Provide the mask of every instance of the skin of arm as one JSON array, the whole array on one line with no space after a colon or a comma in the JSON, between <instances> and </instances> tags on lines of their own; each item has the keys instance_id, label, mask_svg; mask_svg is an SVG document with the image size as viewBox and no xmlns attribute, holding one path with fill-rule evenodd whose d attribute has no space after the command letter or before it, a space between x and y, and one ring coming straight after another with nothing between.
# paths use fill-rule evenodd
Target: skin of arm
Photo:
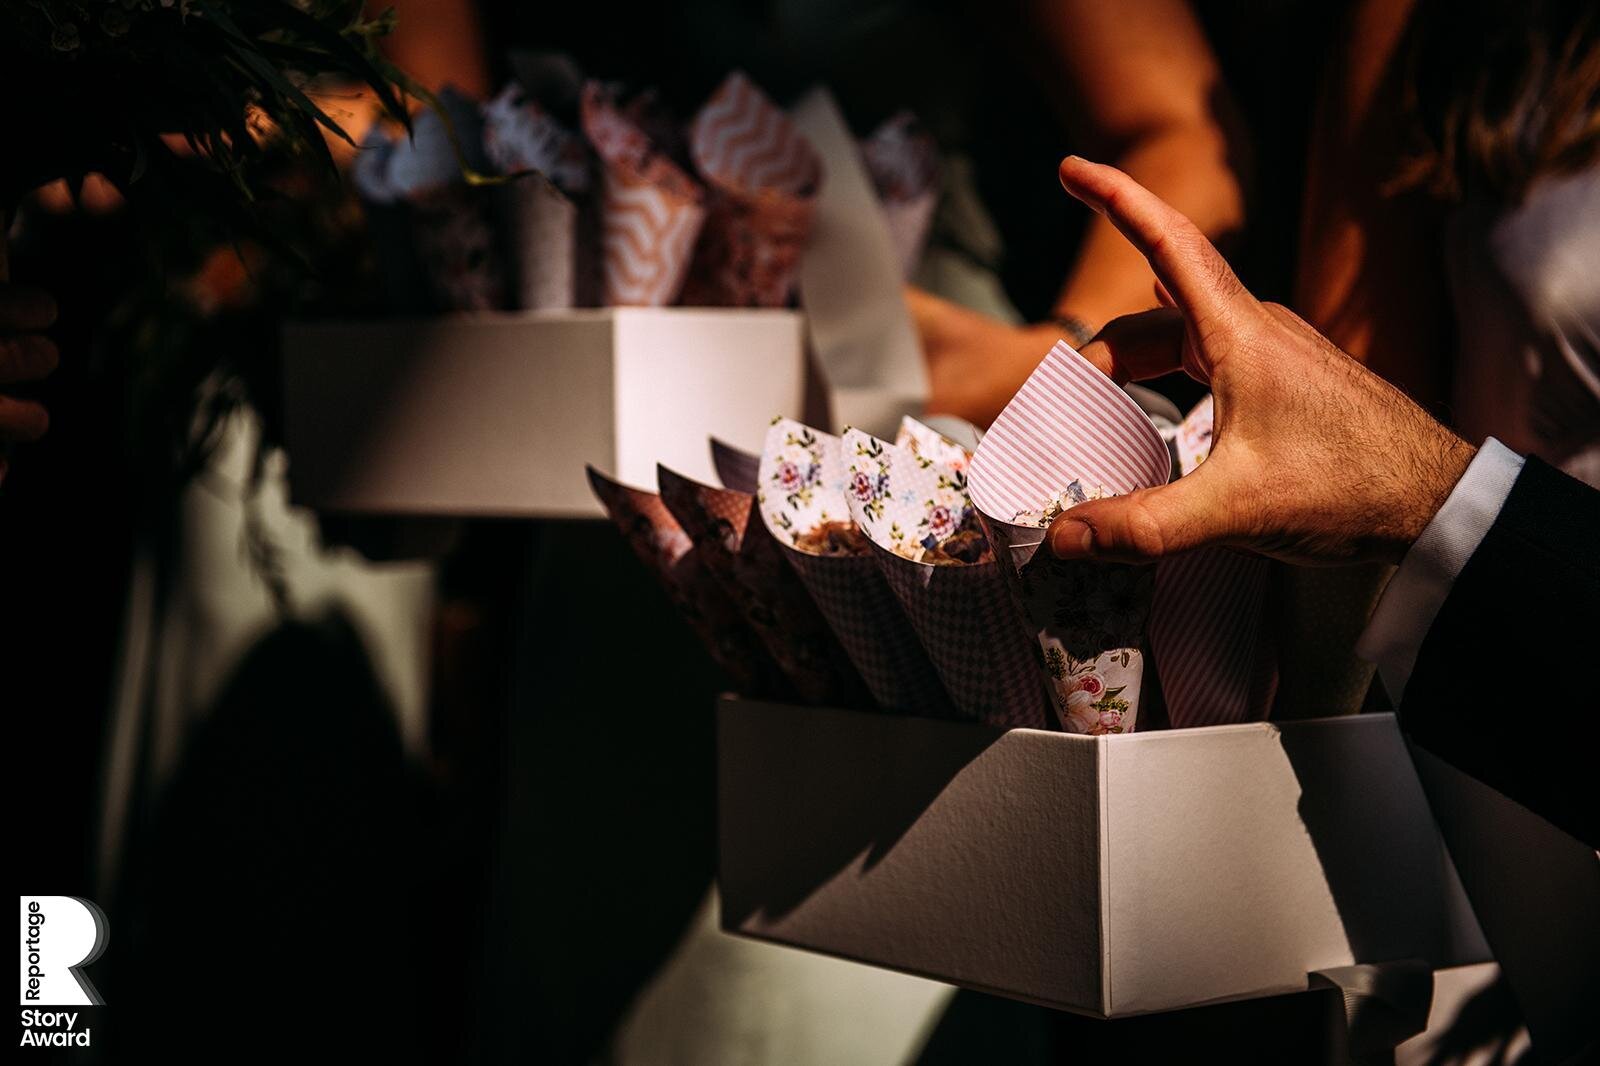
<instances>
[{"instance_id":1,"label":"skin of arm","mask_svg":"<svg viewBox=\"0 0 1600 1066\"><path fill-rule=\"evenodd\" d=\"M1110 5L1093 0L1032 0L1013 30L1011 46L1033 66L1069 134L1191 216L1208 236L1219 240L1243 227L1245 215L1244 181L1236 168L1241 144L1214 56L1185 0L1148 0ZM988 425L1063 331L1057 323L1012 327L913 288L907 298L924 345L932 392L928 408ZM1118 316L1153 307L1153 275L1139 254L1103 219L1094 219L1085 231L1054 309L1055 316L1076 318L1093 329Z\"/></svg>"},{"instance_id":2,"label":"skin of arm","mask_svg":"<svg viewBox=\"0 0 1600 1066\"><path fill-rule=\"evenodd\" d=\"M1345 35L1328 64L1311 140L1295 290L1295 305L1308 322L1336 344L1427 407L1436 408L1445 400L1445 366L1450 337L1448 298L1440 262L1438 210L1420 192L1385 194L1403 159L1406 129L1399 70L1405 32L1412 14L1413 0L1362 0L1352 7Z\"/></svg>"}]
</instances>

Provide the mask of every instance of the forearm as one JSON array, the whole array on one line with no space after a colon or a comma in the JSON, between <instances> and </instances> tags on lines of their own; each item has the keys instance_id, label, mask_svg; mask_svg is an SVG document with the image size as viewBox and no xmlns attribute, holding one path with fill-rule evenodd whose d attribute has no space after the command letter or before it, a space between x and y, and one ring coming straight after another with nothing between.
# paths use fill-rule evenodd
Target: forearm
<instances>
[{"instance_id":1,"label":"forearm","mask_svg":"<svg viewBox=\"0 0 1600 1066\"><path fill-rule=\"evenodd\" d=\"M1208 237L1219 243L1242 228L1245 220L1244 188L1229 158L1227 138L1218 126L1203 120L1173 124L1132 141L1114 159L1114 164L1193 220ZM1056 304L1056 315L1076 317L1096 329L1114 317L1154 307L1153 275L1142 255L1104 218L1096 214L1089 225Z\"/></svg>"}]
</instances>

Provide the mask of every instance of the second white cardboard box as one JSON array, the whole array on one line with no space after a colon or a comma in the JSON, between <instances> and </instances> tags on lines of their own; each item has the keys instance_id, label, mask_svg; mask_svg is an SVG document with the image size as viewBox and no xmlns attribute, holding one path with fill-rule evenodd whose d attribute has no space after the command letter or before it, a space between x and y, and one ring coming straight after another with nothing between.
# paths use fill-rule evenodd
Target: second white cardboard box
<instances>
[{"instance_id":1,"label":"second white cardboard box","mask_svg":"<svg viewBox=\"0 0 1600 1066\"><path fill-rule=\"evenodd\" d=\"M1075 1012L1113 1018L1304 990L1311 972L1352 964L1420 960L1437 968L1487 960L1488 950L1435 828L1393 716L1382 715L1092 737L727 699L718 708L720 886L724 929Z\"/></svg>"},{"instance_id":2,"label":"second white cardboard box","mask_svg":"<svg viewBox=\"0 0 1600 1066\"><path fill-rule=\"evenodd\" d=\"M658 462L713 485L708 436L759 452L769 418L803 410L805 371L802 316L789 310L616 308L612 309L451 315L424 319L289 324L284 331L285 430L294 502L330 511L363 514L496 515L539 517L604 517L584 477L589 462L631 485L654 487Z\"/></svg>"}]
</instances>

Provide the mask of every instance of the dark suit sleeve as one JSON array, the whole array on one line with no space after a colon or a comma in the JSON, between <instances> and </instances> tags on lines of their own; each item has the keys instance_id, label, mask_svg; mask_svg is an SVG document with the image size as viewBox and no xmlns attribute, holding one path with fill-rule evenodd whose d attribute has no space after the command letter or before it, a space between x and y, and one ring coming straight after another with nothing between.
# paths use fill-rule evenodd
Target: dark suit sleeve
<instances>
[{"instance_id":1,"label":"dark suit sleeve","mask_svg":"<svg viewBox=\"0 0 1600 1066\"><path fill-rule=\"evenodd\" d=\"M1460 572L1421 647L1399 713L1402 729L1422 748L1509 797L1590 846L1600 848L1596 779L1600 774L1600 574L1600 493L1530 456L1496 520Z\"/></svg>"}]
</instances>

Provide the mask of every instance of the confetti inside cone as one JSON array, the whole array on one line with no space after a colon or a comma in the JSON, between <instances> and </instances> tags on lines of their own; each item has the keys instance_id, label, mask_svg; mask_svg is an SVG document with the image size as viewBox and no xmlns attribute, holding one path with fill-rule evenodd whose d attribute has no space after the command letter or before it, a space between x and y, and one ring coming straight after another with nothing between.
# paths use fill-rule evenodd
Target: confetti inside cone
<instances>
[{"instance_id":1,"label":"confetti inside cone","mask_svg":"<svg viewBox=\"0 0 1600 1066\"><path fill-rule=\"evenodd\" d=\"M785 418L770 427L761 459L757 500L761 517L854 662L875 698L886 708L930 715L954 716L954 710L923 647L872 557L871 546L851 520L839 439Z\"/></svg>"},{"instance_id":2,"label":"confetti inside cone","mask_svg":"<svg viewBox=\"0 0 1600 1066\"><path fill-rule=\"evenodd\" d=\"M967 495L964 473L851 428L842 438L851 515L872 543L874 559L903 608L957 710L964 716L1006 727L1053 728L1053 712L1041 677L1040 653L1005 585L986 543L974 544L970 534L976 519ZM953 558L930 561L930 553L954 540L963 542L958 551L982 550L974 562Z\"/></svg>"}]
</instances>

